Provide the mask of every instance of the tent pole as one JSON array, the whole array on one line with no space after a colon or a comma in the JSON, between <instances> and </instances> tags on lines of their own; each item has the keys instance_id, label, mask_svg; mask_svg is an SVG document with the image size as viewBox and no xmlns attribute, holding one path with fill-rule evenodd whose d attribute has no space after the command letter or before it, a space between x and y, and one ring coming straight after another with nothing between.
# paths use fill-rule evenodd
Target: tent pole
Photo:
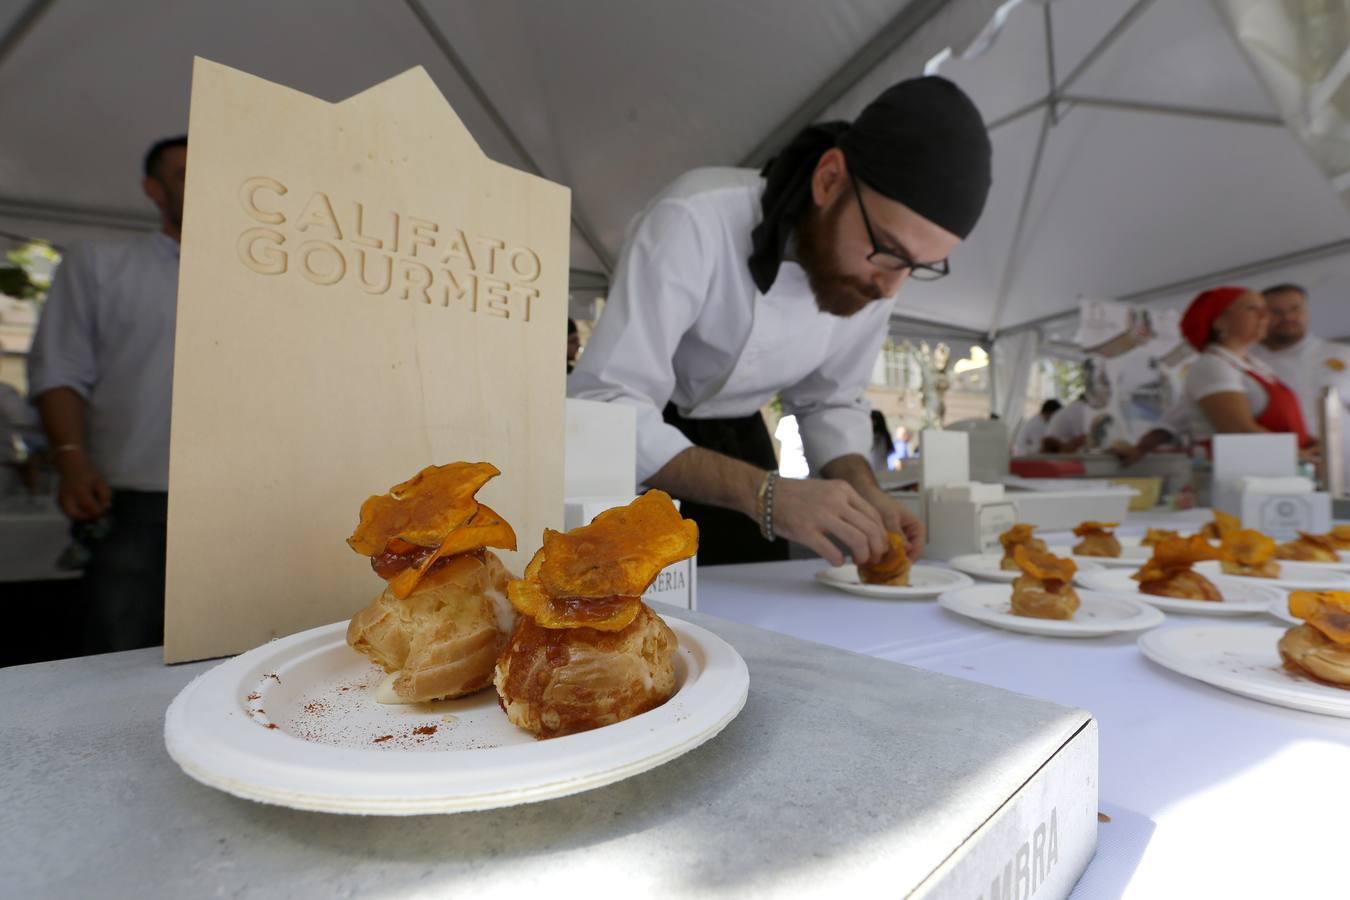
<instances>
[{"instance_id":1,"label":"tent pole","mask_svg":"<svg viewBox=\"0 0 1350 900\"><path fill-rule=\"evenodd\" d=\"M1051 4L1047 3L1042 7L1045 37L1045 49L1048 83L1048 93L1046 99L1048 103L1052 127L1059 124L1058 99L1058 91L1056 80L1055 51L1054 46Z\"/></svg>"},{"instance_id":2,"label":"tent pole","mask_svg":"<svg viewBox=\"0 0 1350 900\"><path fill-rule=\"evenodd\" d=\"M14 23L0 40L0 66L4 63L22 43L37 24L42 17L54 4L55 0L32 0L20 14Z\"/></svg>"},{"instance_id":3,"label":"tent pole","mask_svg":"<svg viewBox=\"0 0 1350 900\"><path fill-rule=\"evenodd\" d=\"M547 178L538 163L519 138L452 46L443 32L427 12L420 0L404 0L406 4L442 55L455 71L483 110L517 155L534 174ZM599 239L573 195L571 223L599 261L607 274L612 273L614 266L611 256Z\"/></svg>"},{"instance_id":4,"label":"tent pole","mask_svg":"<svg viewBox=\"0 0 1350 900\"><path fill-rule=\"evenodd\" d=\"M1152 4L1155 0L1138 0L1134 4L1084 57L1056 88L1058 92L1066 91L1102 54L1112 46L1115 42Z\"/></svg>"},{"instance_id":5,"label":"tent pole","mask_svg":"<svg viewBox=\"0 0 1350 900\"><path fill-rule=\"evenodd\" d=\"M1250 124L1277 127L1284 127L1285 123L1279 117L1244 112L1206 109L1136 101L1066 94L1061 96L1064 101L1089 107L1217 120L1243 124Z\"/></svg>"},{"instance_id":6,"label":"tent pole","mask_svg":"<svg viewBox=\"0 0 1350 900\"><path fill-rule=\"evenodd\" d=\"M759 168L802 129L816 120L821 114L909 39L938 12L946 5L946 0L910 0L902 10L761 140L753 148L738 164L742 167Z\"/></svg>"},{"instance_id":7,"label":"tent pole","mask_svg":"<svg viewBox=\"0 0 1350 900\"><path fill-rule=\"evenodd\" d=\"M1350 253L1350 237L1241 265L1196 276L1113 298L1118 302L1145 303L1183 291L1211 286L1219 282L1259 274L1272 269ZM1068 318L1078 314L1075 308L1025 321L1001 330L1003 334L1018 332Z\"/></svg>"},{"instance_id":8,"label":"tent pole","mask_svg":"<svg viewBox=\"0 0 1350 900\"><path fill-rule=\"evenodd\" d=\"M23 199L0 196L0 215L12 218L27 219L137 231L156 231L160 225L159 217L149 213L140 211L56 203L48 201Z\"/></svg>"},{"instance_id":9,"label":"tent pole","mask_svg":"<svg viewBox=\"0 0 1350 900\"><path fill-rule=\"evenodd\" d=\"M1044 107L1049 102L1048 98L1041 98L1002 116L986 125L986 129L991 132L999 128L1022 118Z\"/></svg>"}]
</instances>

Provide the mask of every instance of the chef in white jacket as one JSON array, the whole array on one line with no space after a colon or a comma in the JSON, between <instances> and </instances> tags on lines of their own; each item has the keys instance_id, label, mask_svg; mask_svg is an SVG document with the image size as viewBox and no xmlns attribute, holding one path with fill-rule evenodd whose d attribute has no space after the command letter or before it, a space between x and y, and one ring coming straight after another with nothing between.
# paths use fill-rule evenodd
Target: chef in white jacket
<instances>
[{"instance_id":1,"label":"chef in white jacket","mask_svg":"<svg viewBox=\"0 0 1350 900\"><path fill-rule=\"evenodd\" d=\"M886 531L903 533L914 556L922 550L922 526L878 486L867 456L871 441L869 407L862 396L888 326L895 295L908 277L932 279L948 273L947 257L976 225L990 184L990 142L979 112L958 87L940 77L925 77L898 83L869 104L854 122L819 123L804 130L762 171L702 168L683 175L649 203L632 225L601 318L567 386L571 397L629 404L637 409L637 480L681 499L684 513L699 523L701 565L787 558L786 538L805 544L835 564L843 562L843 548L861 563L886 551ZM758 410L776 395L796 418L814 479L779 481L772 443Z\"/></svg>"},{"instance_id":2,"label":"chef in white jacket","mask_svg":"<svg viewBox=\"0 0 1350 900\"><path fill-rule=\"evenodd\" d=\"M1250 350L1250 355L1269 366L1297 396L1306 427L1318 438L1320 397L1324 388L1335 387L1346 409L1342 416L1342 432L1346 439L1350 439L1350 347L1330 342L1308 333L1309 316L1307 291L1298 284L1279 284L1261 291L1271 318L1266 338ZM1347 452L1345 464L1350 475L1350 440L1343 440L1343 447Z\"/></svg>"}]
</instances>

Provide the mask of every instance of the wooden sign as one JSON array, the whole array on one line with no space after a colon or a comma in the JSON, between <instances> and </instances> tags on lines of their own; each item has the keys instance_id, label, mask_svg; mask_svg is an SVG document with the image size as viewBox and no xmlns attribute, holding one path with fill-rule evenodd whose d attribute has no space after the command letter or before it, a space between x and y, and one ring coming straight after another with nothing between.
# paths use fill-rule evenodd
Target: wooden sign
<instances>
[{"instance_id":1,"label":"wooden sign","mask_svg":"<svg viewBox=\"0 0 1350 900\"><path fill-rule=\"evenodd\" d=\"M517 574L539 545L544 527L561 528L569 193L565 188L488 160L422 68L414 69L335 105L202 59L194 67L177 325L169 499L165 659L173 662L239 653L275 637L348 617L383 588L366 560L346 546L362 501L434 463L485 460L503 472L478 495L514 525L520 549L501 557Z\"/></svg>"}]
</instances>

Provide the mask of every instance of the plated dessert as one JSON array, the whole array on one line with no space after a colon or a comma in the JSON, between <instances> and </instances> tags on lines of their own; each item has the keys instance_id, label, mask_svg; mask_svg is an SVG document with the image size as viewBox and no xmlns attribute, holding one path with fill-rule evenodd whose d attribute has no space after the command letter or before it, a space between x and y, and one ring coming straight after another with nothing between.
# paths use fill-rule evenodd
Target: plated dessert
<instances>
[{"instance_id":1,"label":"plated dessert","mask_svg":"<svg viewBox=\"0 0 1350 900\"><path fill-rule=\"evenodd\" d=\"M1154 546L1152 557L1130 577L1139 582L1139 592L1157 596L1201 601L1218 602L1223 600L1219 590L1211 581L1191 568L1198 561L1220 559L1220 551L1198 534L1185 538L1170 538L1162 540Z\"/></svg>"},{"instance_id":2,"label":"plated dessert","mask_svg":"<svg viewBox=\"0 0 1350 900\"><path fill-rule=\"evenodd\" d=\"M508 584L508 596L521 617L496 665L494 679L501 707L513 723L542 738L564 735L615 723L661 705L675 693L673 662L677 639L666 623L639 598L662 569L697 552L698 534L696 523L682 518L667 493L652 489L627 506L602 513L590 524L566 533L545 530L543 545L526 568L525 577Z\"/></svg>"},{"instance_id":3,"label":"plated dessert","mask_svg":"<svg viewBox=\"0 0 1350 900\"><path fill-rule=\"evenodd\" d=\"M1086 521L1073 528L1073 534L1082 540L1072 548L1073 555L1096 557L1118 558L1121 554L1121 545L1111 529L1117 528L1119 523Z\"/></svg>"},{"instance_id":4,"label":"plated dessert","mask_svg":"<svg viewBox=\"0 0 1350 900\"><path fill-rule=\"evenodd\" d=\"M1036 526L1028 524L1015 524L999 536L999 540L1003 547L1004 553L1000 566L1003 570L1016 571L1020 569L1013 555L1014 549L1020 545L1025 545L1032 549L1047 553L1047 547L1044 541L1033 536Z\"/></svg>"},{"instance_id":5,"label":"plated dessert","mask_svg":"<svg viewBox=\"0 0 1350 900\"><path fill-rule=\"evenodd\" d=\"M488 463L457 463L428 467L383 495L369 497L362 506L358 526L348 541L353 550L370 558L373 570L388 583L382 593L352 618L347 631L347 644L381 666L389 675L378 693L385 702L411 703L464 696L491 685L493 667L516 619L505 593L509 573L490 548L515 549L517 535L493 509L474 500L478 490L500 472Z\"/></svg>"},{"instance_id":6,"label":"plated dessert","mask_svg":"<svg viewBox=\"0 0 1350 900\"><path fill-rule=\"evenodd\" d=\"M380 702L413 703L461 697L495 685L501 709L512 723L541 738L571 734L622 721L663 704L676 690L674 663L677 639L670 627L639 599L662 569L697 552L697 525L682 518L668 494L651 490L627 506L606 511L589 524L566 533L545 530L542 547L529 562L523 578L513 578L490 548L515 549L516 534L500 515L474 498L477 491L500 472L488 463L457 463L431 467L363 504L359 524L348 542L356 552L370 557L374 571L388 583L384 591L350 620L346 643L389 673L375 695Z\"/></svg>"},{"instance_id":7,"label":"plated dessert","mask_svg":"<svg viewBox=\"0 0 1350 900\"><path fill-rule=\"evenodd\" d=\"M1276 558L1283 560L1308 562L1339 563L1341 558L1337 548L1336 541L1332 534L1316 535L1300 531L1296 540L1280 544L1276 547Z\"/></svg>"},{"instance_id":8,"label":"plated dessert","mask_svg":"<svg viewBox=\"0 0 1350 900\"><path fill-rule=\"evenodd\" d=\"M1178 531L1164 529L1148 528L1144 536L1140 541L1141 546L1146 546L1150 547L1155 546L1164 540L1171 539L1175 539L1181 537Z\"/></svg>"},{"instance_id":9,"label":"plated dessert","mask_svg":"<svg viewBox=\"0 0 1350 900\"><path fill-rule=\"evenodd\" d=\"M1253 529L1242 529L1238 518L1215 509L1214 515L1220 543L1220 567L1223 574L1246 577L1278 578L1282 569L1276 559L1276 542L1267 535Z\"/></svg>"},{"instance_id":10,"label":"plated dessert","mask_svg":"<svg viewBox=\"0 0 1350 900\"><path fill-rule=\"evenodd\" d=\"M1072 561L1021 543L1013 548L1014 560L1022 574L1012 584L1011 607L1014 615L1027 617L1062 620L1070 619L1080 606L1080 600L1071 583L1078 566Z\"/></svg>"},{"instance_id":11,"label":"plated dessert","mask_svg":"<svg viewBox=\"0 0 1350 900\"><path fill-rule=\"evenodd\" d=\"M1295 591L1289 595L1288 608L1291 614L1305 623L1287 630L1278 642L1278 649L1286 669L1336 687L1350 690L1350 592L1334 591L1323 592Z\"/></svg>"},{"instance_id":12,"label":"plated dessert","mask_svg":"<svg viewBox=\"0 0 1350 900\"><path fill-rule=\"evenodd\" d=\"M888 532L888 551L879 561L857 565L859 578L864 584L885 585L902 587L910 585L910 571L912 563L908 556L905 538L896 532Z\"/></svg>"}]
</instances>

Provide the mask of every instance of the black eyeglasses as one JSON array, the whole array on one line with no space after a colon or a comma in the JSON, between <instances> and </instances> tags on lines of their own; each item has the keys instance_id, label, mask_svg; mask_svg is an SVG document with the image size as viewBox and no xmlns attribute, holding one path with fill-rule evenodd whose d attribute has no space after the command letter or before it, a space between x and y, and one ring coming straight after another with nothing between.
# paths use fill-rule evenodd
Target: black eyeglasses
<instances>
[{"instance_id":1,"label":"black eyeglasses","mask_svg":"<svg viewBox=\"0 0 1350 900\"><path fill-rule=\"evenodd\" d=\"M903 271L908 269L915 280L930 281L941 279L950 273L950 267L947 259L932 264L916 262L894 250L886 248L879 244L868 217L857 180L850 172L849 176L858 204L864 225L873 248L872 252L867 255L867 260L877 266L892 271Z\"/></svg>"}]
</instances>

